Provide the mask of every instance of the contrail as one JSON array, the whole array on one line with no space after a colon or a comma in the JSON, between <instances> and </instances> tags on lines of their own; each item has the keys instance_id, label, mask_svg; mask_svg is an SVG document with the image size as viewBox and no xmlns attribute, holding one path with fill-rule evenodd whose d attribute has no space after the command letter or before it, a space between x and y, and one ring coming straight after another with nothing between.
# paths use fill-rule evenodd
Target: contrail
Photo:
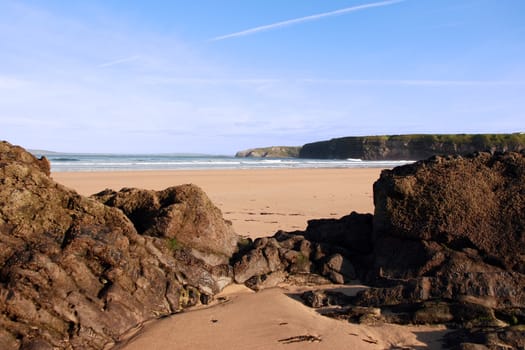
<instances>
[{"instance_id":1,"label":"contrail","mask_svg":"<svg viewBox=\"0 0 525 350\"><path fill-rule=\"evenodd\" d=\"M389 1L384 1L360 5L324 13L317 14L289 20L278 22L272 24L260 26L242 31L216 37L211 39L211 41L218 41L231 38L250 35L256 33L270 30L300 23L317 20L322 18L340 15L351 12L359 11L370 8L387 6L407 1L405 0L387 0Z\"/></svg>"}]
</instances>

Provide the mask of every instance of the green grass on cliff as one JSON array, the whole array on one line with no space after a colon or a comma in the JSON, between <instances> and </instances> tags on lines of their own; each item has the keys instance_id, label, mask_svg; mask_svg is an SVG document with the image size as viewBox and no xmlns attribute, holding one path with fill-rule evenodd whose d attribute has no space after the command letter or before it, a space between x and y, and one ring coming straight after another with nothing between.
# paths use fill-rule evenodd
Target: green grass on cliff
<instances>
[{"instance_id":1,"label":"green grass on cliff","mask_svg":"<svg viewBox=\"0 0 525 350\"><path fill-rule=\"evenodd\" d=\"M372 141L403 141L407 142L414 141L418 141L442 143L467 144L473 144L481 148L491 147L503 144L525 144L525 133L515 133L511 134L417 134L395 135L371 136L357 137Z\"/></svg>"}]
</instances>

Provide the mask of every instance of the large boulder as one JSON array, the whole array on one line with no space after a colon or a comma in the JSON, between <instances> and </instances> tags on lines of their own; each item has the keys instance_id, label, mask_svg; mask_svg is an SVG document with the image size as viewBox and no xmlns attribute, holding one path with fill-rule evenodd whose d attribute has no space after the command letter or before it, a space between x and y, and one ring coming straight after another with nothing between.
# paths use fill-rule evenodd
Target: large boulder
<instances>
[{"instance_id":1,"label":"large boulder","mask_svg":"<svg viewBox=\"0 0 525 350\"><path fill-rule=\"evenodd\" d=\"M386 298L393 302L412 302L435 298L461 299L469 298L496 308L515 307L525 307L525 200L525 153L478 153L465 157L433 157L427 160L383 171L380 178L374 185L374 259L367 275L369 283L382 283L384 288L394 284L403 290L397 301L392 299L392 289L363 292L363 299L372 304L380 304ZM403 282L415 278L421 288L413 290Z\"/></svg>"},{"instance_id":2,"label":"large boulder","mask_svg":"<svg viewBox=\"0 0 525 350\"><path fill-rule=\"evenodd\" d=\"M324 220L315 222L303 233L308 239L334 243L347 252L340 255L348 259L356 269L357 275L372 287L362 291L352 298L328 298L318 291L304 297L314 307L326 307L333 303L341 307L332 316L358 322L433 323L443 323L463 329L464 337L454 343L460 348L474 348L478 346L493 348L522 348L525 316L525 152L519 153L479 153L468 156L438 157L384 171L374 185L375 211L372 230L367 224L366 216L353 215L339 220ZM333 266L342 259L331 258L328 262Z\"/></svg>"},{"instance_id":3,"label":"large boulder","mask_svg":"<svg viewBox=\"0 0 525 350\"><path fill-rule=\"evenodd\" d=\"M125 188L117 192L110 190L106 190L91 196L107 205L118 208L131 220L140 234L170 239L173 245L178 245L194 249L195 254L212 264L227 263L237 248L238 237L235 233L230 222L225 221L220 210L214 205L203 191L196 185L184 185L171 187L161 191L156 191L132 188Z\"/></svg>"},{"instance_id":4,"label":"large boulder","mask_svg":"<svg viewBox=\"0 0 525 350\"><path fill-rule=\"evenodd\" d=\"M374 185L374 229L376 237L395 237L407 240L420 240L437 242L451 249L460 250L466 248L475 249L486 262L525 274L525 153L504 153L492 155L488 153L478 153L467 157L435 157L417 163L383 171L380 178Z\"/></svg>"},{"instance_id":5,"label":"large boulder","mask_svg":"<svg viewBox=\"0 0 525 350\"><path fill-rule=\"evenodd\" d=\"M0 349L72 349L101 349L118 342L125 333L147 320L170 314L200 302L206 302L226 284L232 281L232 269L227 265L211 265L193 255L191 250L176 245L169 236L139 234L134 225L122 211L85 197L53 181L48 175L49 167L20 148L4 142L0 144L0 263ZM202 209L192 209L193 201L188 197L184 213L193 217L200 215ZM209 232L213 232L216 222L209 222ZM189 231L192 223L184 223L184 230Z\"/></svg>"}]
</instances>

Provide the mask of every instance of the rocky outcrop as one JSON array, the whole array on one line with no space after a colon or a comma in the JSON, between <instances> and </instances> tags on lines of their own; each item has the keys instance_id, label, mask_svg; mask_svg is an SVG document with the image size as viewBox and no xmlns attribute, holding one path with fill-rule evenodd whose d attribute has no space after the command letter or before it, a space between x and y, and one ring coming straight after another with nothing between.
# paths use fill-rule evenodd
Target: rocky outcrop
<instances>
[{"instance_id":1,"label":"rocky outcrop","mask_svg":"<svg viewBox=\"0 0 525 350\"><path fill-rule=\"evenodd\" d=\"M245 251L234 259L233 264L235 280L238 283L245 283L248 287L257 290L274 286L281 282L286 281L297 284L346 283L357 278L355 264L364 264L363 260L358 257L371 253L372 215L368 214L364 215L353 213L338 220L330 219L310 220L306 231L287 232L279 231L271 238L258 238L245 249Z\"/></svg>"},{"instance_id":2,"label":"rocky outcrop","mask_svg":"<svg viewBox=\"0 0 525 350\"><path fill-rule=\"evenodd\" d=\"M49 168L44 160L38 160L22 149L4 142L0 146L0 278L0 348L5 349L102 349L119 341L124 334L144 321L173 313L200 302L206 303L233 278L233 270L228 264L210 263L193 254L196 249L219 256L216 260L222 260L233 252L231 245L234 235L225 223L219 219L218 212L198 189L191 186L169 189L160 193L142 193L159 202L158 210L150 210L147 223L141 226L133 215L139 212L128 211L134 222L121 210L82 196L55 182L48 176ZM108 197L121 200L126 210L132 207L132 201L116 194L112 197L107 193ZM221 236L227 243L205 245L208 233L213 240ZM145 199L142 204L144 211L149 199ZM211 216L203 216L203 209Z\"/></svg>"},{"instance_id":3,"label":"rocky outcrop","mask_svg":"<svg viewBox=\"0 0 525 350\"><path fill-rule=\"evenodd\" d=\"M525 153L479 153L464 157L437 157L382 172L380 179L374 184L375 215L353 213L340 219L311 220L305 231L279 232L268 238L238 240L230 225L200 189L192 185L175 186L160 192L127 188L118 192L107 190L86 199L49 178L49 164L32 156L21 148L3 142L0 148L0 349L103 349L116 343L129 331L144 321L173 313L198 303L206 303L226 285L234 281L256 290L274 286L283 281L299 284L345 283L358 278L372 286L351 297L332 291L313 291L302 295L306 303L317 308L327 308L325 314L350 321L377 324L387 322L420 324L441 323L460 328L449 345L464 349L479 348L524 347L525 293Z\"/></svg>"},{"instance_id":4,"label":"rocky outcrop","mask_svg":"<svg viewBox=\"0 0 525 350\"><path fill-rule=\"evenodd\" d=\"M273 147L256 148L240 151L236 153L235 157L239 157L268 158L294 158L298 157L301 147L293 146L271 146Z\"/></svg>"},{"instance_id":5,"label":"rocky outcrop","mask_svg":"<svg viewBox=\"0 0 525 350\"><path fill-rule=\"evenodd\" d=\"M510 153L491 155L487 153L480 153L466 157L436 157L414 164L383 171L380 178L374 185L374 230L377 237L386 237L420 241L426 244L426 249L431 249L429 241L456 251L467 251L480 257L483 261L506 270L525 273L525 160L524 153Z\"/></svg>"},{"instance_id":6,"label":"rocky outcrop","mask_svg":"<svg viewBox=\"0 0 525 350\"><path fill-rule=\"evenodd\" d=\"M49 176L50 174L50 164L46 157L42 156L42 157L38 159L28 152L25 151L22 147L18 146L12 145L5 141L0 141L0 166L2 166L12 162L15 162L23 164L29 167L37 169L43 172Z\"/></svg>"},{"instance_id":7,"label":"rocky outcrop","mask_svg":"<svg viewBox=\"0 0 525 350\"><path fill-rule=\"evenodd\" d=\"M445 135L403 135L381 136L346 137L305 144L301 149L299 154L299 158L328 159L350 159L348 158L367 160L422 160L435 155L464 155L476 152L487 151L493 153L499 151L511 151L518 152L525 149L525 133L516 133L514 134L467 134Z\"/></svg>"},{"instance_id":8,"label":"rocky outcrop","mask_svg":"<svg viewBox=\"0 0 525 350\"><path fill-rule=\"evenodd\" d=\"M125 188L117 192L110 190L106 190L92 196L106 205L118 208L131 220L140 234L168 239L174 247L178 245L193 249L193 254L199 256L211 264L228 263L229 259L237 248L238 237L233 230L231 223L224 220L220 211L209 199L201 189L194 185L182 185L168 188L162 191L155 191L131 188Z\"/></svg>"},{"instance_id":9,"label":"rocky outcrop","mask_svg":"<svg viewBox=\"0 0 525 350\"><path fill-rule=\"evenodd\" d=\"M461 328L456 341L448 344L457 348L467 348L475 343L493 349L504 347L524 348L525 299L525 152L519 153L479 153L464 157L436 157L409 165L383 171L380 178L374 185L375 211L372 228L368 227L366 215L359 219L359 214L353 214L354 227L362 231L348 230L346 239L343 233L349 219L326 221L314 225L303 236L311 235L314 228L315 235L326 241L338 242L338 246L345 249L342 253L355 268L360 279L372 286L353 297L316 291L304 294L303 298L307 304L318 308L329 307L325 314L354 322L377 324L383 322L422 324L438 323Z\"/></svg>"}]
</instances>

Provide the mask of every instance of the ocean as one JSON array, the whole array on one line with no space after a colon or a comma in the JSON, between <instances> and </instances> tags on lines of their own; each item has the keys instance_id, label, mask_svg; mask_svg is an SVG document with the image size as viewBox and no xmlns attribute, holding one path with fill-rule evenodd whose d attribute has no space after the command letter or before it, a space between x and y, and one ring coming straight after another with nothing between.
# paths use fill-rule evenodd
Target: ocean
<instances>
[{"instance_id":1,"label":"ocean","mask_svg":"<svg viewBox=\"0 0 525 350\"><path fill-rule=\"evenodd\" d=\"M239 169L291 168L390 168L404 164L410 163L413 161L365 161L357 159L337 160L329 160L286 158L237 158L230 156L198 155L172 154L90 154L55 153L35 154L37 156L45 155L50 160L52 172L95 171L122 171L145 170L184 170Z\"/></svg>"}]
</instances>

